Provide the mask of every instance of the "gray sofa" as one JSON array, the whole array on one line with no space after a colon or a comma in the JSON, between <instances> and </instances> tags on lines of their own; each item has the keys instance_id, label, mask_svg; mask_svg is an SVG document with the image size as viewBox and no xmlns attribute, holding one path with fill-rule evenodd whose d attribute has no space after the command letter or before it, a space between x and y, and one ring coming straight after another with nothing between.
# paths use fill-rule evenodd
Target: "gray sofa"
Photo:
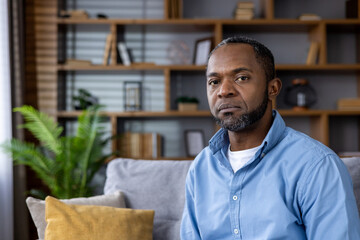
<instances>
[{"instance_id":1,"label":"gray sofa","mask_svg":"<svg viewBox=\"0 0 360 240\"><path fill-rule=\"evenodd\" d=\"M189 167L192 161L159 161L124 159L117 159L109 162L106 172L106 180L104 190L105 195L121 190L124 194L126 207L137 209L151 209L155 210L153 237L154 240L175 240L180 239L179 232L184 202L184 188L186 175ZM357 201L358 208L360 209L360 158L344 158L343 161L347 166L352 177L354 186L354 190Z\"/></svg>"},{"instance_id":2,"label":"gray sofa","mask_svg":"<svg viewBox=\"0 0 360 240\"><path fill-rule=\"evenodd\" d=\"M184 194L185 179L190 165L192 161L175 161L157 160L155 161L147 160L117 159L110 162L107 167L104 194L110 194L119 190L123 192L125 197L125 203L126 207L136 209L150 209L155 210L153 237L154 240L175 240L180 239L179 232L183 208L185 199Z\"/></svg>"}]
</instances>

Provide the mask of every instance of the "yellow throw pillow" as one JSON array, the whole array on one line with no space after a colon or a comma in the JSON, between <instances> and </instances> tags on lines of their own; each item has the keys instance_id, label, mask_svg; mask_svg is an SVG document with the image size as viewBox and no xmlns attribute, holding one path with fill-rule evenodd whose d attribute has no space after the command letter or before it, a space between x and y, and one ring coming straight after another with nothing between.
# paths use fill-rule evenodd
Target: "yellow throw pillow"
<instances>
[{"instance_id":1,"label":"yellow throw pillow","mask_svg":"<svg viewBox=\"0 0 360 240\"><path fill-rule=\"evenodd\" d=\"M45 240L59 240L63 239L70 240L134 240L138 239L147 240L152 240L153 222L154 214L154 210L139 210L124 208L118 208L102 206L86 205L78 205L66 204L50 196L45 199L45 213L47 224L45 235Z\"/></svg>"}]
</instances>

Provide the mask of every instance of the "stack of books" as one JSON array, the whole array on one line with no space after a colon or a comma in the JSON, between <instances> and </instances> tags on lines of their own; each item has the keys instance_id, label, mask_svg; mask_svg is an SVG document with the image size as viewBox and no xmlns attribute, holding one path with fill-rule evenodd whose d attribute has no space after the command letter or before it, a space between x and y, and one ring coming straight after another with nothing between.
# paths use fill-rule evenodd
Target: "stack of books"
<instances>
[{"instance_id":1,"label":"stack of books","mask_svg":"<svg viewBox=\"0 0 360 240\"><path fill-rule=\"evenodd\" d=\"M337 103L338 109L339 110L348 110L359 111L360 109L360 98L345 98L343 99L339 99Z\"/></svg>"},{"instance_id":2,"label":"stack of books","mask_svg":"<svg viewBox=\"0 0 360 240\"><path fill-rule=\"evenodd\" d=\"M161 156L162 146L161 135L154 133L145 133L125 132L121 137L119 142L120 156L125 158L146 159L157 159Z\"/></svg>"},{"instance_id":3,"label":"stack of books","mask_svg":"<svg viewBox=\"0 0 360 240\"><path fill-rule=\"evenodd\" d=\"M307 19L308 21L315 20L321 20L321 17L319 15L310 13L303 13L305 14L301 14L298 18L300 20L306 21Z\"/></svg>"},{"instance_id":4,"label":"stack of books","mask_svg":"<svg viewBox=\"0 0 360 240\"><path fill-rule=\"evenodd\" d=\"M238 20L249 20L254 18L254 3L252 2L238 2L237 7L235 10L234 18Z\"/></svg>"}]
</instances>

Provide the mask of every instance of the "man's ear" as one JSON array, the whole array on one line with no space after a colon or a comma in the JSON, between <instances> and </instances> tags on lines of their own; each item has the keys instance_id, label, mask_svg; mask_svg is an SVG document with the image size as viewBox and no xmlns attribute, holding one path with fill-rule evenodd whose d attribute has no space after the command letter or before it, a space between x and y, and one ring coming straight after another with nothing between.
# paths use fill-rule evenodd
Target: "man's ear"
<instances>
[{"instance_id":1,"label":"man's ear","mask_svg":"<svg viewBox=\"0 0 360 240\"><path fill-rule=\"evenodd\" d=\"M282 83L280 79L279 78L275 78L268 82L268 94L269 100L273 101L280 92L282 85Z\"/></svg>"}]
</instances>

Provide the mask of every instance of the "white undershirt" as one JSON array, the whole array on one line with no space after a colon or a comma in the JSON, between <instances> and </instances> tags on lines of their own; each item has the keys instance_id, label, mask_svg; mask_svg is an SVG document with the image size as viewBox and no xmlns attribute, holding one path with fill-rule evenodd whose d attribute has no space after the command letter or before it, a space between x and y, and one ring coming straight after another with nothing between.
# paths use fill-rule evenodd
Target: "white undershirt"
<instances>
[{"instance_id":1,"label":"white undershirt","mask_svg":"<svg viewBox=\"0 0 360 240\"><path fill-rule=\"evenodd\" d=\"M236 172L245 165L248 161L252 159L258 150L260 149L261 145L254 148L244 150L240 151L231 151L230 148L230 144L227 152L229 161L231 165L234 172L235 173Z\"/></svg>"}]
</instances>

